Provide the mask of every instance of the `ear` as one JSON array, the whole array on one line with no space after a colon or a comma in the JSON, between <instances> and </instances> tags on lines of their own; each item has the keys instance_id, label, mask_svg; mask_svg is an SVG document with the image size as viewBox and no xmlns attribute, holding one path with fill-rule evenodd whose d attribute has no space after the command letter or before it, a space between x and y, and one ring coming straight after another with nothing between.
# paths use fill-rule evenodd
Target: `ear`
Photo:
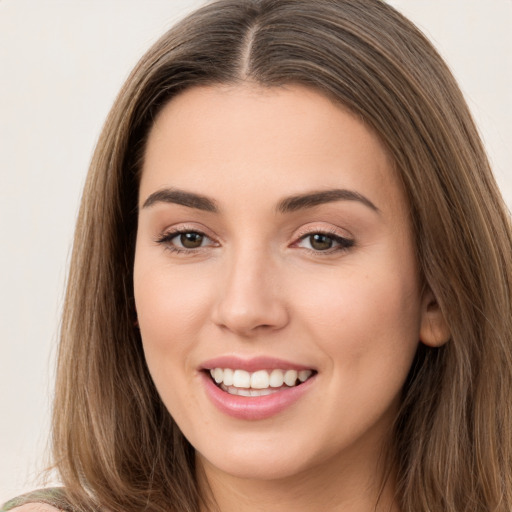
<instances>
[{"instance_id":1,"label":"ear","mask_svg":"<svg viewBox=\"0 0 512 512\"><path fill-rule=\"evenodd\" d=\"M430 289L426 288L422 298L422 312L420 328L420 341L424 344L431 347L439 347L445 344L451 338L451 333L448 325L434 295Z\"/></svg>"}]
</instances>

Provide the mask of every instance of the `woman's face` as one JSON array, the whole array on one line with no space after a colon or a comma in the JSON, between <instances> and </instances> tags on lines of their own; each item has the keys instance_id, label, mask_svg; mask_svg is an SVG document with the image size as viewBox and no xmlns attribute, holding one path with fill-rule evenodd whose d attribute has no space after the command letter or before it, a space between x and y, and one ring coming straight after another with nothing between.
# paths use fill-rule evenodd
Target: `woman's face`
<instances>
[{"instance_id":1,"label":"woman's face","mask_svg":"<svg viewBox=\"0 0 512 512\"><path fill-rule=\"evenodd\" d=\"M420 291L407 205L387 153L375 135L358 119L316 92L300 87L266 89L249 86L192 88L171 101L160 113L150 133L142 172L134 277L136 309L148 367L166 407L197 452L198 459L207 472L250 478L274 479L320 469L361 471L377 462L382 446L387 442L403 384L416 351L427 305Z\"/></svg>"}]
</instances>

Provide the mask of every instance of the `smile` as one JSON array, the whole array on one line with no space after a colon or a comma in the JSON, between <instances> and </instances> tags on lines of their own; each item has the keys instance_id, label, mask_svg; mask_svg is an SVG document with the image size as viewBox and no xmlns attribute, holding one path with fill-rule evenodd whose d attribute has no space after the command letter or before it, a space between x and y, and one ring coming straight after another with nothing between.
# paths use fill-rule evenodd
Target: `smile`
<instances>
[{"instance_id":1,"label":"smile","mask_svg":"<svg viewBox=\"0 0 512 512\"><path fill-rule=\"evenodd\" d=\"M282 391L282 390L300 385L310 378L313 374L313 370L296 370L292 369L284 370L280 369L266 370L258 370L253 372L249 372L241 369L219 368L212 368L210 372L211 377L222 390L232 395L248 397L255 397L264 396Z\"/></svg>"},{"instance_id":2,"label":"smile","mask_svg":"<svg viewBox=\"0 0 512 512\"><path fill-rule=\"evenodd\" d=\"M203 362L199 368L199 375L207 398L221 413L239 420L251 421L268 419L283 412L298 402L302 402L310 396L315 388L320 374L317 369L306 366L299 362L295 362L264 356L259 356L248 359L227 355L218 357Z\"/></svg>"}]
</instances>

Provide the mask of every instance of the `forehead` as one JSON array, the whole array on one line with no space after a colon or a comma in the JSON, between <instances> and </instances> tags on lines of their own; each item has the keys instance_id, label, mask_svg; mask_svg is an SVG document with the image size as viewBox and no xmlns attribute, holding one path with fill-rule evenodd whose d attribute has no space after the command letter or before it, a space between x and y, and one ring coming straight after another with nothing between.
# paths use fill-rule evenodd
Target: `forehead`
<instances>
[{"instance_id":1,"label":"forehead","mask_svg":"<svg viewBox=\"0 0 512 512\"><path fill-rule=\"evenodd\" d=\"M378 196L403 203L403 196L388 153L378 137L358 118L320 93L302 86L291 86L284 88L265 88L254 85L200 87L189 89L172 100L162 109L150 131L144 159L140 193L141 201L157 188L170 185L218 195L221 200L245 202L256 195L275 200L282 196L302 193L306 189L350 188L370 194L379 202Z\"/></svg>"}]
</instances>

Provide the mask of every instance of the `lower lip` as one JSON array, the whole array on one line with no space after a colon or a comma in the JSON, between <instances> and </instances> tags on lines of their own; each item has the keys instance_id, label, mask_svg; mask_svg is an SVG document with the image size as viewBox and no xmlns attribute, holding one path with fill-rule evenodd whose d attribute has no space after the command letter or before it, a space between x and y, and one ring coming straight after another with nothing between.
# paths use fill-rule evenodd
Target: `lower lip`
<instances>
[{"instance_id":1,"label":"lower lip","mask_svg":"<svg viewBox=\"0 0 512 512\"><path fill-rule=\"evenodd\" d=\"M313 376L303 383L297 386L286 388L280 391L267 395L256 397L247 397L236 395L232 395L224 391L217 386L206 372L201 372L206 393L215 406L223 413L238 419L247 420L260 420L272 417L278 414L291 406L307 393L311 387L314 381L316 376Z\"/></svg>"}]
</instances>

